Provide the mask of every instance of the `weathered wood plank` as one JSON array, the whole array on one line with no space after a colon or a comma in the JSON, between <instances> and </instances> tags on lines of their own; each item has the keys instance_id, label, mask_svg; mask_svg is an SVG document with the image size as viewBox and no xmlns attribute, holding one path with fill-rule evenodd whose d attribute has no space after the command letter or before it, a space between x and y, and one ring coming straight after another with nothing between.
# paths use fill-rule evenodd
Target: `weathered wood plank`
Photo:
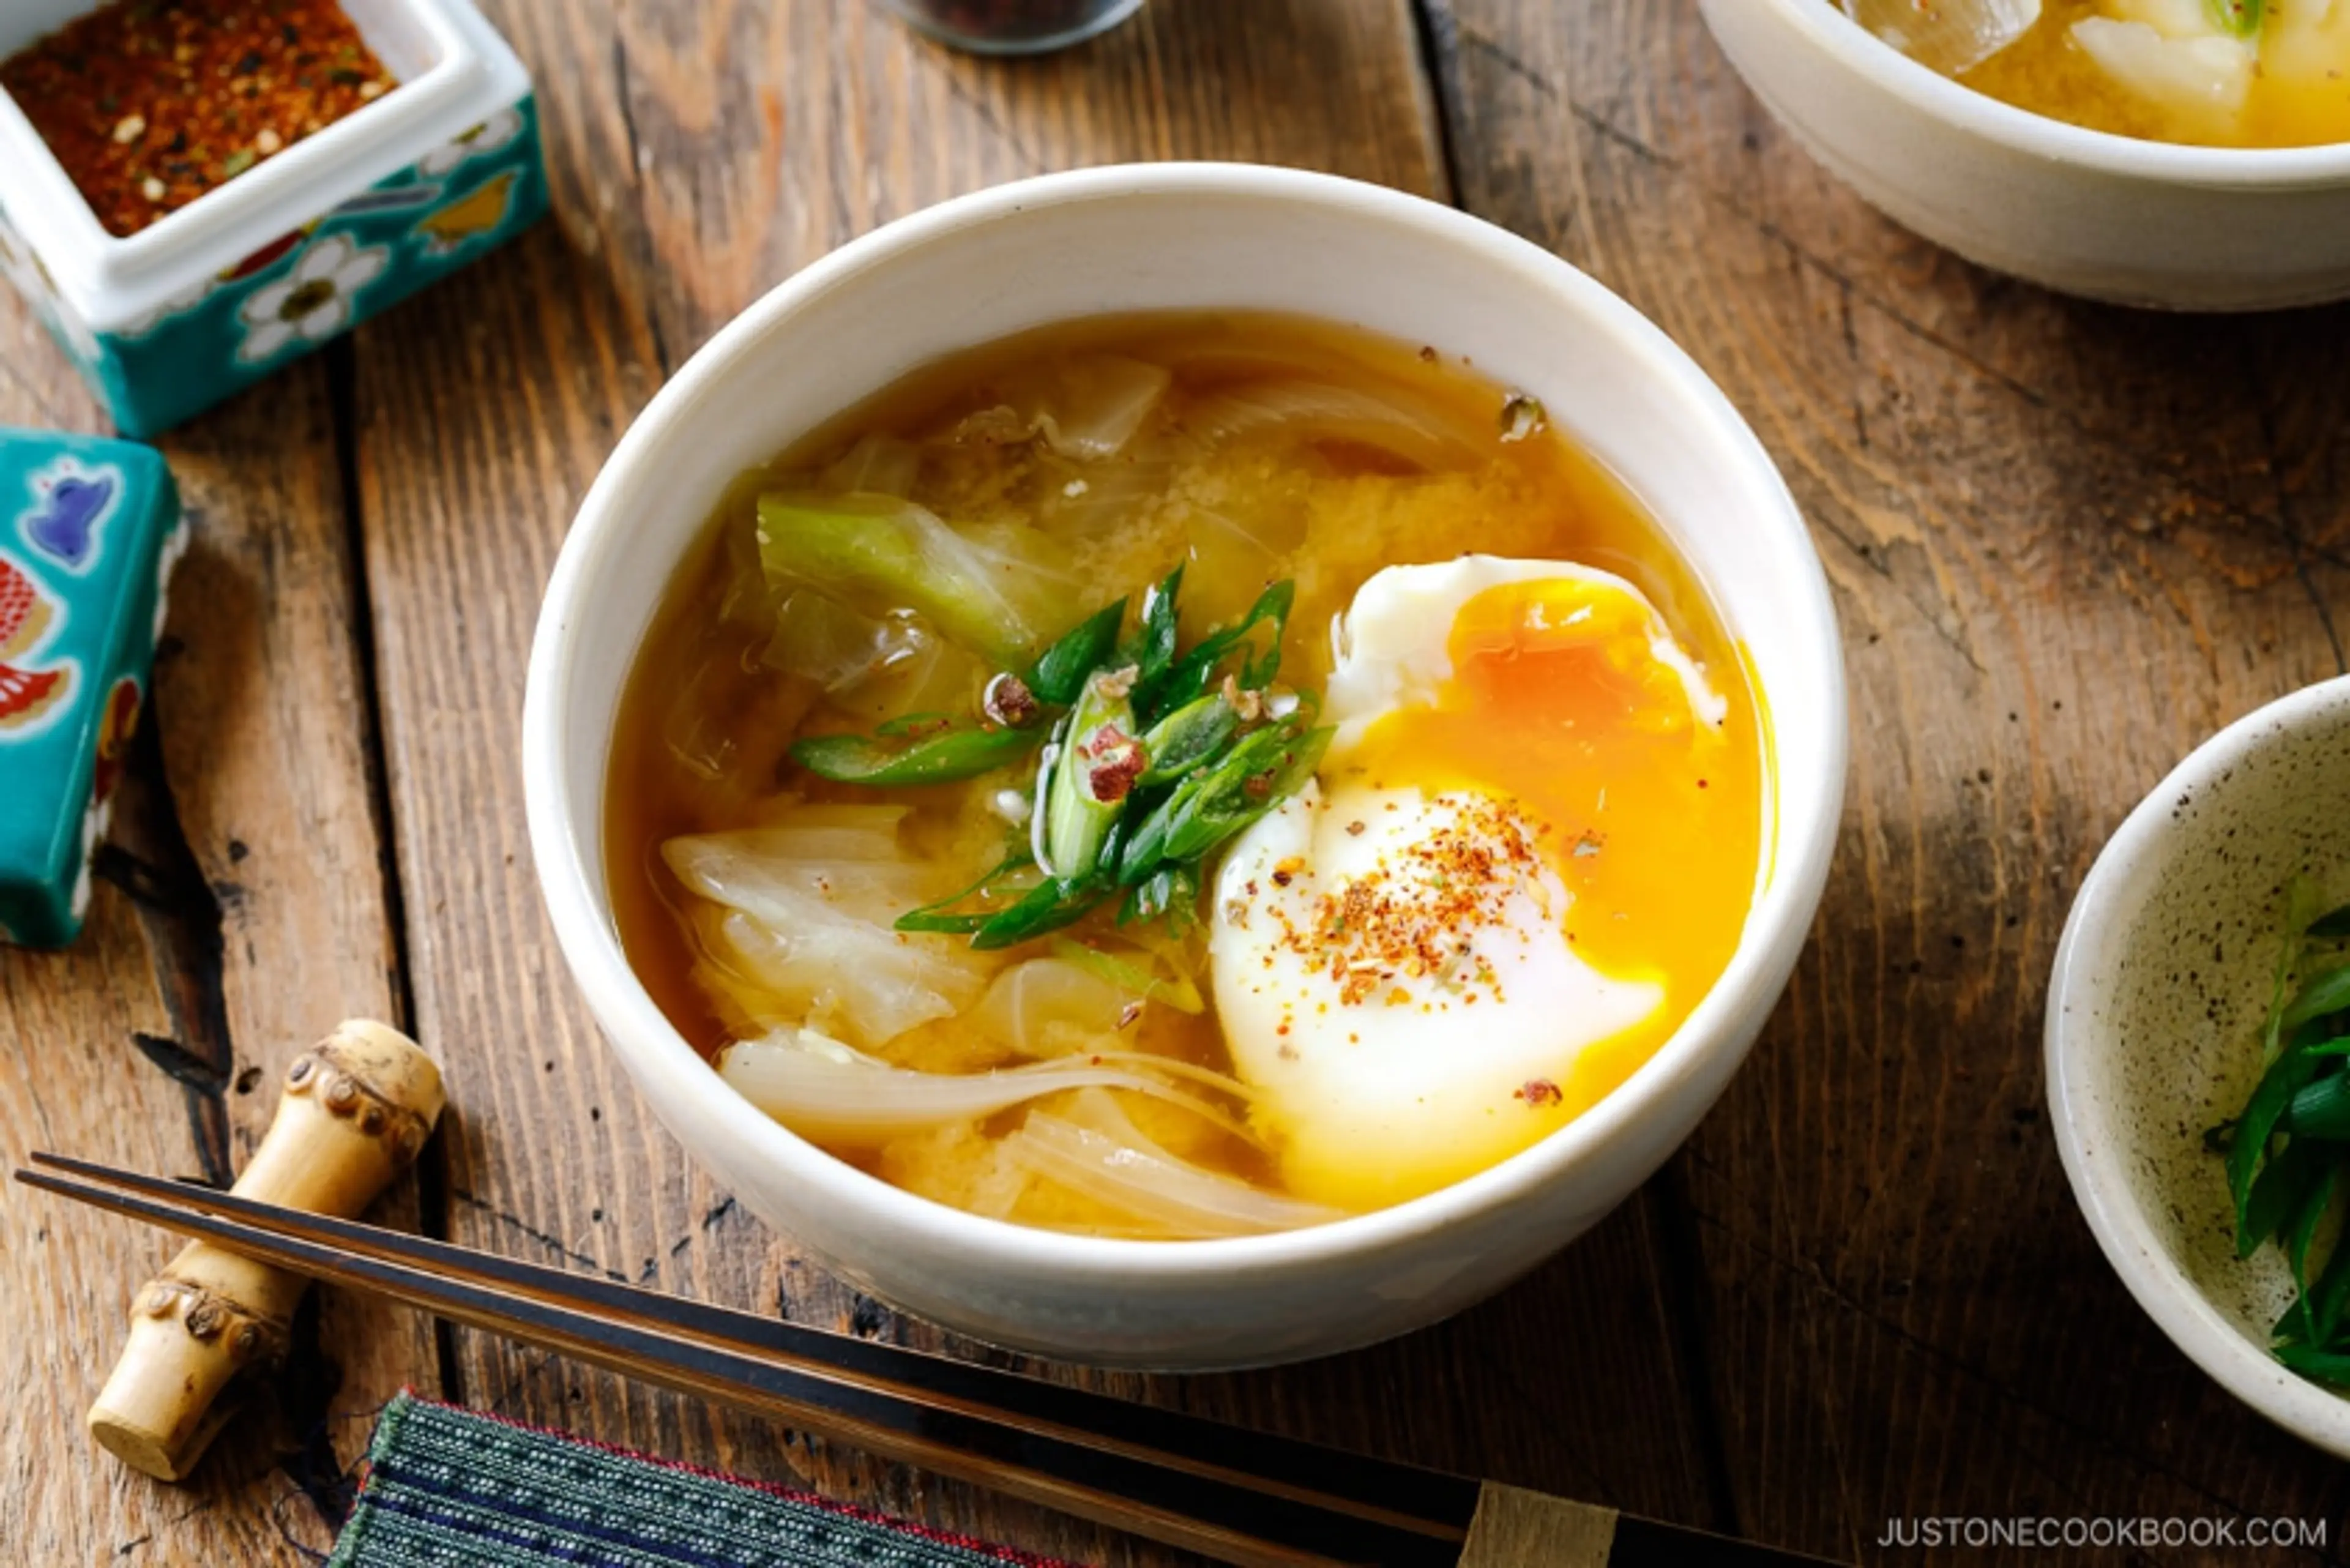
<instances>
[{"instance_id":1,"label":"weathered wood plank","mask_svg":"<svg viewBox=\"0 0 2350 1568\"><path fill-rule=\"evenodd\" d=\"M2070 896L2111 827L2175 759L2228 718L2342 666L2324 593L2340 593L2341 313L2230 322L2161 318L2071 302L1984 275L1892 228L1822 175L1742 92L1686 3L1445 0L1442 75L1464 204L1555 247L1648 310L1720 379L1771 446L1814 524L1844 618L1858 722L1840 861L1805 961L1754 1061L1680 1159L1702 1255L1711 1375L1736 1525L1764 1539L1871 1560L1890 1517L2049 1513L2328 1517L2333 1468L2233 1404L2174 1353L2122 1293L2074 1210L2043 1122L2038 1028L2049 961Z\"/></svg>"},{"instance_id":2,"label":"weathered wood plank","mask_svg":"<svg viewBox=\"0 0 2350 1568\"><path fill-rule=\"evenodd\" d=\"M951 192L1041 170L1130 158L1221 157L1303 163L1437 194L1445 187L1410 12L1402 0L1182 0L1094 47L1043 62L984 65L920 44L865 4L505 5L491 9L536 71L549 123L560 223L359 336L361 498L420 1032L452 1046L452 1093L463 1121L450 1174L452 1231L462 1240L866 1333L935 1345L938 1336L843 1290L733 1208L647 1117L573 1000L542 920L526 861L515 737L536 596L573 507L622 424L681 357L764 287L836 243ZM1159 1381L1050 1371L1242 1419L1676 1517L1709 1518L1710 1480L1663 1324L1669 1314L1646 1210L1633 1208L1528 1285L1435 1333L1353 1357L1249 1377ZM1153 1561L1101 1533L467 1334L459 1338L467 1400L678 1458L804 1484L954 1527L1091 1561Z\"/></svg>"},{"instance_id":3,"label":"weathered wood plank","mask_svg":"<svg viewBox=\"0 0 2350 1568\"><path fill-rule=\"evenodd\" d=\"M0 1159L12 1167L35 1147L218 1179L243 1161L275 1108L277 1079L295 1054L348 1013L391 1016L400 1005L374 800L372 732L354 618L358 597L324 362L304 364L163 442L193 520L194 542L177 579L153 708L122 791L88 932L69 953L0 952ZM12 1183L0 1192L0 1311L17 1326L0 1369L16 1397L0 1417L0 1456L14 1502L0 1511L0 1558L26 1563L265 1563L329 1542L374 1408L404 1384L438 1385L432 1330L410 1314L331 1293L297 1327L297 1351L273 1401L233 1425L188 1487L169 1489L130 1473L87 1445L81 1416L120 1346L130 1292L172 1253L169 1238L64 1206ZM1 422L102 429L102 416L15 300L0 301ZM380 1211L413 1225L414 1190L403 1183Z\"/></svg>"}]
</instances>

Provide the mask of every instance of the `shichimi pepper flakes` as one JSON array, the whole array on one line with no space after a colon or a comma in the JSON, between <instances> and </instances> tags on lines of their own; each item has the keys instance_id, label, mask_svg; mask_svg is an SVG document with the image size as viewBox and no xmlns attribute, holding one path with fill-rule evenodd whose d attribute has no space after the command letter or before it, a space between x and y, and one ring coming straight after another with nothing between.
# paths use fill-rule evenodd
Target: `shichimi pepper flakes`
<instances>
[{"instance_id":1,"label":"shichimi pepper flakes","mask_svg":"<svg viewBox=\"0 0 2350 1568\"><path fill-rule=\"evenodd\" d=\"M357 109L397 84L334 0L114 0L0 63L0 85L15 99L109 233L126 237Z\"/></svg>"}]
</instances>

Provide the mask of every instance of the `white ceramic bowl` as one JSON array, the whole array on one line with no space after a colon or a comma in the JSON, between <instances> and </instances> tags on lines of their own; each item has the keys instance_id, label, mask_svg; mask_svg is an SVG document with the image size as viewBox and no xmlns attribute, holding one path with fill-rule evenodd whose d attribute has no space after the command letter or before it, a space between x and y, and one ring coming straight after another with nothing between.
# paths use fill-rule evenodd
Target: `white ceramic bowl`
<instances>
[{"instance_id":1,"label":"white ceramic bowl","mask_svg":"<svg viewBox=\"0 0 2350 1568\"><path fill-rule=\"evenodd\" d=\"M1821 163L1894 220L1981 265L2070 293L2129 304L2210 311L2280 307L2350 296L2350 144L2283 150L2211 149L2145 141L2074 127L1982 96L1921 66L1850 21L1830 0L1700 0L1708 26L1749 87Z\"/></svg>"},{"instance_id":2,"label":"white ceramic bowl","mask_svg":"<svg viewBox=\"0 0 2350 1568\"><path fill-rule=\"evenodd\" d=\"M2232 1254L2232 1211L2220 1159L2204 1149L2203 1131L2239 1112L2262 1071L2258 1044L2282 935L2284 889L2294 877L2309 877L2334 903L2350 901L2350 819L2344 818L2340 781L2350 774L2350 677L2308 688L2242 719L2198 749L2133 812L2102 853L2076 898L2057 956L2046 1021L2046 1068L2053 1118L2068 1179L2102 1248L2133 1295L2179 1348L2237 1397L2309 1442L2350 1458L2350 1401L2289 1374L2267 1354L2267 1331L2290 1299L2291 1281L2273 1247L2243 1262Z\"/></svg>"},{"instance_id":3,"label":"white ceramic bowl","mask_svg":"<svg viewBox=\"0 0 2350 1568\"><path fill-rule=\"evenodd\" d=\"M530 667L523 753L534 851L554 924L579 986L643 1095L682 1144L751 1209L876 1296L979 1339L1090 1363L1176 1368L1264 1363L1336 1351L1433 1322L1489 1293L1599 1220L1684 1139L1731 1076L1786 981L1824 883L1840 807L1846 739L1840 647L1824 576L1803 522L1766 454L1725 400L1688 358L1626 304L1544 251L1451 209L1352 181L1257 167L1180 164L1092 170L1003 186L917 213L833 253L752 306L683 367L629 431L583 504L550 583ZM1186 1244L1076 1238L982 1219L911 1196L842 1164L763 1116L722 1084L667 1022L629 969L614 930L599 845L616 701L664 585L728 483L836 411L949 352L1043 324L1111 311L1234 306L1309 314L1440 347L1534 394L1659 514L1719 602L1767 691L1776 766L1770 871L1729 971L1669 1043L1617 1094L1541 1145L1469 1180L1400 1207L1295 1233Z\"/></svg>"}]
</instances>

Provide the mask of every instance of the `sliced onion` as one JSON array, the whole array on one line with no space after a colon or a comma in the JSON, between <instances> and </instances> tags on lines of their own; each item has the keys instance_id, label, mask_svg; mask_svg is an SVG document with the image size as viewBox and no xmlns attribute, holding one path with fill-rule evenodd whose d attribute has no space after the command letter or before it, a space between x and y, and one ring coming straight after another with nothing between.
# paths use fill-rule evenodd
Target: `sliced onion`
<instances>
[{"instance_id":1,"label":"sliced onion","mask_svg":"<svg viewBox=\"0 0 2350 1568\"><path fill-rule=\"evenodd\" d=\"M828 704L847 718L849 727L862 731L915 713L964 715L977 712L977 700L991 671L991 664L942 638L926 635L920 649L910 657L890 663L828 695Z\"/></svg>"},{"instance_id":2,"label":"sliced onion","mask_svg":"<svg viewBox=\"0 0 2350 1568\"><path fill-rule=\"evenodd\" d=\"M1271 431L1297 439L1343 441L1385 452L1424 472L1456 467L1474 460L1478 453L1476 440L1455 421L1435 409L1391 393L1379 394L1318 381L1297 379L1260 382L1207 398L1191 406L1182 422L1193 436L1215 446Z\"/></svg>"},{"instance_id":3,"label":"sliced onion","mask_svg":"<svg viewBox=\"0 0 2350 1568\"><path fill-rule=\"evenodd\" d=\"M1034 424L1054 452L1091 462L1115 456L1127 445L1161 399L1172 379L1165 367L1111 354L1075 357L1050 367L1035 390Z\"/></svg>"},{"instance_id":4,"label":"sliced onion","mask_svg":"<svg viewBox=\"0 0 2350 1568\"><path fill-rule=\"evenodd\" d=\"M1090 1127L1034 1109L1003 1146L1014 1160L1107 1207L1121 1210L1154 1226L1172 1240L1263 1233L1331 1222L1346 1216L1343 1210L1266 1192L1235 1178L1184 1160L1146 1137L1107 1096L1088 1096L1087 1112L1097 1125Z\"/></svg>"},{"instance_id":5,"label":"sliced onion","mask_svg":"<svg viewBox=\"0 0 2350 1568\"><path fill-rule=\"evenodd\" d=\"M1140 967L1117 953L1088 946L1066 936L1055 937L1050 946L1055 956L1087 971L1137 1000L1160 1002L1183 1013L1195 1015L1204 1012L1205 1001L1189 972L1179 963L1170 961L1173 978L1159 975L1154 965L1160 950L1139 944L1123 951L1144 961Z\"/></svg>"},{"instance_id":6,"label":"sliced onion","mask_svg":"<svg viewBox=\"0 0 2350 1568\"><path fill-rule=\"evenodd\" d=\"M1095 1051L1085 1054L1084 1059L1089 1063L1158 1072L1201 1085L1244 1102L1254 1098L1256 1090L1231 1075L1176 1058L1139 1051ZM1251 1129L1221 1117L1217 1124L1244 1141L1260 1144L1261 1140Z\"/></svg>"},{"instance_id":7,"label":"sliced onion","mask_svg":"<svg viewBox=\"0 0 2350 1568\"><path fill-rule=\"evenodd\" d=\"M2120 87L2210 130L2230 128L2242 112L2258 67L2258 52L2251 43L2217 35L2197 37L2168 37L2147 23L2093 16L2075 23L2069 36Z\"/></svg>"},{"instance_id":8,"label":"sliced onion","mask_svg":"<svg viewBox=\"0 0 2350 1568\"><path fill-rule=\"evenodd\" d=\"M699 972L727 1015L790 1016L837 1032L862 1044L880 1044L923 1023L959 1013L980 999L995 961L948 938L902 935L892 928L897 915L945 893L939 868L905 857L897 845L894 806L862 823L842 814L865 808L827 806L785 814L775 826L672 839L661 846L664 859L687 891L703 901L692 924L706 961Z\"/></svg>"},{"instance_id":9,"label":"sliced onion","mask_svg":"<svg viewBox=\"0 0 2350 1568\"><path fill-rule=\"evenodd\" d=\"M714 633L696 641L677 675L678 700L670 703L660 739L678 762L707 783L743 786L744 806L750 805L749 786L756 784L761 794L772 788L773 766L820 694L813 685L796 680L744 680L740 639Z\"/></svg>"},{"instance_id":10,"label":"sliced onion","mask_svg":"<svg viewBox=\"0 0 2350 1568\"><path fill-rule=\"evenodd\" d=\"M897 804L843 802L807 802L793 795L779 798L773 826L779 829L857 829L871 835L886 836L894 841L896 832L911 811L910 806Z\"/></svg>"},{"instance_id":11,"label":"sliced onion","mask_svg":"<svg viewBox=\"0 0 2350 1568\"><path fill-rule=\"evenodd\" d=\"M1176 467L1171 462L1138 460L1129 455L1112 462L1079 463L1047 453L1037 459L1035 505L1039 526L1058 537L1092 540L1146 521L1148 513L1164 499L1173 482Z\"/></svg>"},{"instance_id":12,"label":"sliced onion","mask_svg":"<svg viewBox=\"0 0 2350 1568\"><path fill-rule=\"evenodd\" d=\"M775 612L773 635L761 659L770 668L810 680L829 693L853 688L891 666L917 656L936 641L910 615L869 616L814 589L799 588L785 594Z\"/></svg>"},{"instance_id":13,"label":"sliced onion","mask_svg":"<svg viewBox=\"0 0 2350 1568\"><path fill-rule=\"evenodd\" d=\"M863 493L904 498L911 495L919 479L921 459L920 449L907 441L876 432L868 432L823 472L820 482L824 489L845 493Z\"/></svg>"},{"instance_id":14,"label":"sliced onion","mask_svg":"<svg viewBox=\"0 0 2350 1568\"><path fill-rule=\"evenodd\" d=\"M971 1003L984 984L985 970L959 957L940 939L899 938L881 925L848 920L806 919L787 926L766 925L737 911L721 919L708 955L719 971L739 981L737 1005L752 1012L752 997L773 998L770 1012L777 1011L866 1044L879 1046L930 1022L954 1016Z\"/></svg>"},{"instance_id":15,"label":"sliced onion","mask_svg":"<svg viewBox=\"0 0 2350 1568\"><path fill-rule=\"evenodd\" d=\"M974 1028L1018 1055L1032 1058L1053 1056L1107 1041L1116 1035L1124 1009L1142 999L1142 993L1060 958L1038 958L1018 963L997 974L969 1020Z\"/></svg>"},{"instance_id":16,"label":"sliced onion","mask_svg":"<svg viewBox=\"0 0 2350 1568\"><path fill-rule=\"evenodd\" d=\"M1226 1118L1195 1097L1146 1074L1072 1058L991 1073L951 1075L897 1068L811 1030L779 1030L760 1038L735 1042L722 1050L715 1064L721 1077L763 1111L806 1137L831 1145L865 1148L939 1126L980 1120L1044 1096L1087 1087L1127 1089L1182 1106L1221 1123Z\"/></svg>"},{"instance_id":17,"label":"sliced onion","mask_svg":"<svg viewBox=\"0 0 2350 1568\"><path fill-rule=\"evenodd\" d=\"M944 891L936 869L904 857L896 842L894 826L885 835L856 827L791 825L719 834L684 836L665 841L660 851L667 865L690 891L770 923L784 923L805 913L803 904L817 900L868 920L889 922L909 905Z\"/></svg>"},{"instance_id":18,"label":"sliced onion","mask_svg":"<svg viewBox=\"0 0 2350 1568\"><path fill-rule=\"evenodd\" d=\"M1116 355L1097 354L1062 359L1021 375L1003 387L1003 401L966 415L952 428L949 439L962 444L1016 445L1041 435L1050 452L1089 463L1115 457L1131 441L1171 383L1171 372L1164 367Z\"/></svg>"},{"instance_id":19,"label":"sliced onion","mask_svg":"<svg viewBox=\"0 0 2350 1568\"><path fill-rule=\"evenodd\" d=\"M1183 509L1186 539L1192 565L1186 576L1195 587L1194 598L1203 590L1220 599L1243 606L1279 575L1279 566L1285 553L1296 541L1277 548L1270 537L1224 512L1192 504ZM1301 539L1305 531L1301 515L1292 534Z\"/></svg>"},{"instance_id":20,"label":"sliced onion","mask_svg":"<svg viewBox=\"0 0 2350 1568\"><path fill-rule=\"evenodd\" d=\"M2004 50L2032 29L2040 18L2043 0L1938 0L1924 5L1917 0L1844 0L1845 12L1877 36L1932 69L1946 75L1958 76Z\"/></svg>"},{"instance_id":21,"label":"sliced onion","mask_svg":"<svg viewBox=\"0 0 2350 1568\"><path fill-rule=\"evenodd\" d=\"M761 496L760 555L767 581L778 592L811 587L875 619L912 609L942 633L980 652L1027 648L1067 618L1069 595L1090 587L1069 566L1066 548L1036 528L1014 522L957 528L910 500L873 493L841 494L776 490Z\"/></svg>"}]
</instances>

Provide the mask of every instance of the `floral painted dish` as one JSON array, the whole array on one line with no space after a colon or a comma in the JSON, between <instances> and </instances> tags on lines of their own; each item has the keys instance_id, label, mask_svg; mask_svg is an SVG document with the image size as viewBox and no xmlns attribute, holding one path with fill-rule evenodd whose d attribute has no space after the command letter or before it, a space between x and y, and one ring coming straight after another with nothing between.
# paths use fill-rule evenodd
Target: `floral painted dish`
<instances>
[{"instance_id":1,"label":"floral painted dish","mask_svg":"<svg viewBox=\"0 0 2350 1568\"><path fill-rule=\"evenodd\" d=\"M62 947L79 931L91 892L91 864L145 700L162 622L168 580L189 538L176 488L160 453L138 443L44 431L0 429L0 943Z\"/></svg>"},{"instance_id":2,"label":"floral painted dish","mask_svg":"<svg viewBox=\"0 0 2350 1568\"><path fill-rule=\"evenodd\" d=\"M128 435L149 436L180 422L461 266L531 224L548 204L529 75L468 0L345 0L343 9L399 84L357 110L125 238L109 233L16 101L0 92L0 269L30 304ZM0 12L0 57L96 8L94 0L38 0Z\"/></svg>"}]
</instances>

